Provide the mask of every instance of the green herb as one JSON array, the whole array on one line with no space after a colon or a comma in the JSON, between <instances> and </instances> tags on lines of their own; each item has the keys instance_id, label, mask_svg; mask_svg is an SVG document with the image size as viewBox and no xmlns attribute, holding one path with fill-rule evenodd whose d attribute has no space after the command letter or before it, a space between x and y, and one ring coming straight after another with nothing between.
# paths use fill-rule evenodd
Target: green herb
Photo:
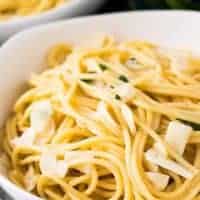
<instances>
[{"instance_id":1,"label":"green herb","mask_svg":"<svg viewBox=\"0 0 200 200\"><path fill-rule=\"evenodd\" d=\"M172 8L181 9L183 9L187 7L187 1L183 0L166 0L166 2L168 5L169 6Z\"/></svg>"},{"instance_id":2,"label":"green herb","mask_svg":"<svg viewBox=\"0 0 200 200\"><path fill-rule=\"evenodd\" d=\"M182 120L178 120L184 123L185 125L189 125L190 126L195 130L198 131L196 130L200 130L200 124L198 124L193 122Z\"/></svg>"},{"instance_id":3,"label":"green herb","mask_svg":"<svg viewBox=\"0 0 200 200\"><path fill-rule=\"evenodd\" d=\"M112 85L110 85L110 88L114 89L114 86Z\"/></svg>"},{"instance_id":4,"label":"green herb","mask_svg":"<svg viewBox=\"0 0 200 200\"><path fill-rule=\"evenodd\" d=\"M136 58L132 57L130 58L129 58L128 62L130 62L130 64L137 64L137 62Z\"/></svg>"},{"instance_id":5,"label":"green herb","mask_svg":"<svg viewBox=\"0 0 200 200\"><path fill-rule=\"evenodd\" d=\"M82 81L89 84L93 83L93 80L91 79L81 79L81 81Z\"/></svg>"},{"instance_id":6,"label":"green herb","mask_svg":"<svg viewBox=\"0 0 200 200\"><path fill-rule=\"evenodd\" d=\"M197 0L129 0L131 5L131 7L136 8L145 9L149 8L150 9L164 9L168 8L177 9L189 9L193 8L195 9L199 9L199 1Z\"/></svg>"},{"instance_id":7,"label":"green herb","mask_svg":"<svg viewBox=\"0 0 200 200\"><path fill-rule=\"evenodd\" d=\"M136 58L132 57L128 60L130 60L134 62L136 62Z\"/></svg>"},{"instance_id":8,"label":"green herb","mask_svg":"<svg viewBox=\"0 0 200 200\"><path fill-rule=\"evenodd\" d=\"M120 80L126 83L130 82L129 81L127 77L123 75L121 75L117 78Z\"/></svg>"},{"instance_id":9,"label":"green herb","mask_svg":"<svg viewBox=\"0 0 200 200\"><path fill-rule=\"evenodd\" d=\"M107 65L100 63L99 66L102 71L104 71L108 69Z\"/></svg>"},{"instance_id":10,"label":"green herb","mask_svg":"<svg viewBox=\"0 0 200 200\"><path fill-rule=\"evenodd\" d=\"M117 93L115 96L115 99L120 100L121 100L121 98Z\"/></svg>"},{"instance_id":11,"label":"green herb","mask_svg":"<svg viewBox=\"0 0 200 200\"><path fill-rule=\"evenodd\" d=\"M88 71L88 73L93 74L97 72L94 71Z\"/></svg>"}]
</instances>

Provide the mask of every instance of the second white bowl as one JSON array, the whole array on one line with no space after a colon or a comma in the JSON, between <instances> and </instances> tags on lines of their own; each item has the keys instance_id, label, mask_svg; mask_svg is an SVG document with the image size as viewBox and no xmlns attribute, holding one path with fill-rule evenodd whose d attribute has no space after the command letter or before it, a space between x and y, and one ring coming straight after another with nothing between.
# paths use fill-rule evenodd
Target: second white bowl
<instances>
[{"instance_id":1,"label":"second white bowl","mask_svg":"<svg viewBox=\"0 0 200 200\"><path fill-rule=\"evenodd\" d=\"M65 5L63 5L59 7L45 12L38 15L29 16L23 17L17 19L13 19L6 21L1 21L0 24L0 43L4 41L10 37L12 35L24 29L35 25L47 23L48 22L66 18L90 13L94 11L100 7L105 1L106 0L71 0Z\"/></svg>"}]
</instances>

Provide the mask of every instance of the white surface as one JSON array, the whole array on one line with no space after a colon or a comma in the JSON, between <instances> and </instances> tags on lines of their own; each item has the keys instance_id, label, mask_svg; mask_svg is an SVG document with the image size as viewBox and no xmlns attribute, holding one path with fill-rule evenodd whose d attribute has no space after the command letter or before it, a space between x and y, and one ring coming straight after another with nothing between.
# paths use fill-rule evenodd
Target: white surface
<instances>
[{"instance_id":1,"label":"white surface","mask_svg":"<svg viewBox=\"0 0 200 200\"><path fill-rule=\"evenodd\" d=\"M5 21L0 21L0 42L4 41L10 37L12 35L24 29L35 25L42 24L52 21L56 21L57 20L84 14L87 14L92 12L96 10L99 6L103 4L105 0L70 0L70 1L66 3L66 4L56 8L48 11L41 14L37 15L22 17Z\"/></svg>"},{"instance_id":2,"label":"white surface","mask_svg":"<svg viewBox=\"0 0 200 200\"><path fill-rule=\"evenodd\" d=\"M192 49L198 52L200 45L199 34L200 36L200 26L198 26L200 19L200 14L195 12L186 12L174 11L166 12L134 12L119 14L101 16L87 17L79 19L74 19L67 21L59 22L37 27L21 33L15 36L6 43L3 46L0 50L0 72L1 76L0 83L1 87L0 94L0 122L2 126L3 121L12 107L12 105L18 93L20 86L23 85L25 80L29 79L31 72L41 71L44 58L49 47L59 42L68 42L77 43L85 41L98 32L103 32L113 35L119 39L143 39L162 44L168 46L188 48ZM0 176L0 184L10 193L15 195L16 199L25 200L35 200L36 198L16 187L4 178Z\"/></svg>"}]
</instances>

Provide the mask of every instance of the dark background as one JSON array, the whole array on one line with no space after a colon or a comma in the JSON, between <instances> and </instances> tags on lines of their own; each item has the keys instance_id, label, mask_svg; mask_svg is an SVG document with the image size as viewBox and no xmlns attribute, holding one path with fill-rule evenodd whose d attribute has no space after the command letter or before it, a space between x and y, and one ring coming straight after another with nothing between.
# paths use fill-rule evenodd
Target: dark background
<instances>
[{"instance_id":1,"label":"dark background","mask_svg":"<svg viewBox=\"0 0 200 200\"><path fill-rule=\"evenodd\" d=\"M200 0L107 0L107 3L96 13L105 13L109 12L122 11L138 9L183 9L200 10Z\"/></svg>"},{"instance_id":2,"label":"dark background","mask_svg":"<svg viewBox=\"0 0 200 200\"><path fill-rule=\"evenodd\" d=\"M128 0L107 0L107 4L106 2L102 9L101 9L97 12L102 13L112 12L121 11L130 10L130 7L128 3Z\"/></svg>"}]
</instances>

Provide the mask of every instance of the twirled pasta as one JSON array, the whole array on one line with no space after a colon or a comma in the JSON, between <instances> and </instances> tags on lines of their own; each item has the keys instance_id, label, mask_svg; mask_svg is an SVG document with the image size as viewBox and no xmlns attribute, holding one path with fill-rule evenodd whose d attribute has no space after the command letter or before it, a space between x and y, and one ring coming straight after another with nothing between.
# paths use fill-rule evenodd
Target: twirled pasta
<instances>
[{"instance_id":1,"label":"twirled pasta","mask_svg":"<svg viewBox=\"0 0 200 200\"><path fill-rule=\"evenodd\" d=\"M104 199L119 200L172 200L176 199L187 200L200 200L200 143L200 96L198 92L200 85L200 60L189 52L162 48L147 42L140 41L119 43L115 42L113 38L105 37L99 46L91 48L83 48L60 44L50 50L47 63L50 68L39 74L33 75L30 81L30 89L18 99L15 105L13 114L7 122L4 130L5 134L3 142L4 152L1 157L2 163L7 169L9 179L19 186L45 199L100 200ZM169 135L176 127L181 127L183 131L178 139L174 140L173 135ZM175 146L166 139L166 135L176 142L180 139L181 152L177 151ZM158 161L148 157L155 149L157 148L157 155L164 163ZM185 130L185 140L181 143L182 136ZM175 129L174 135L182 130ZM162 188L155 187L161 183ZM178 171L170 167L177 167ZM156 181L159 177L160 181Z\"/></svg>"},{"instance_id":2,"label":"twirled pasta","mask_svg":"<svg viewBox=\"0 0 200 200\"><path fill-rule=\"evenodd\" d=\"M33 15L35 15L41 13L59 6L67 2L69 0L0 0L0 20L5 20L22 16Z\"/></svg>"}]
</instances>

